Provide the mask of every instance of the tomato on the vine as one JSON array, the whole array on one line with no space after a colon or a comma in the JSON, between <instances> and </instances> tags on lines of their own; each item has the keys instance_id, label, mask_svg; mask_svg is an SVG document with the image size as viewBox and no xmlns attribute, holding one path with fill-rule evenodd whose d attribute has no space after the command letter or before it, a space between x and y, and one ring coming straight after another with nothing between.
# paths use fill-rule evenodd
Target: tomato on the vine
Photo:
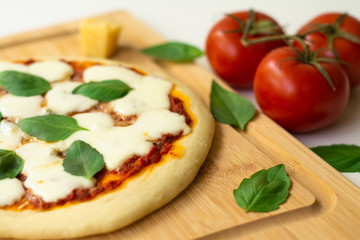
<instances>
[{"instance_id":1,"label":"tomato on the vine","mask_svg":"<svg viewBox=\"0 0 360 240\"><path fill-rule=\"evenodd\" d=\"M271 118L286 129L293 132L306 132L316 130L329 125L339 118L346 106L349 98L350 87L348 79L345 73L338 63L332 62L321 62L319 57L319 62L314 63L313 59L307 60L301 57L297 51L289 47L282 47L272 51L263 58L257 69L254 81L254 91L257 102L262 111ZM328 76L331 80L332 85L319 70L319 68L325 71Z\"/></svg>"},{"instance_id":2,"label":"tomato on the vine","mask_svg":"<svg viewBox=\"0 0 360 240\"><path fill-rule=\"evenodd\" d=\"M319 49L329 48L333 52L329 52L328 56L331 57L338 58L346 63L342 65L349 79L351 87L352 89L360 84L360 21L357 19L349 15L337 13L324 13L311 20L298 30L299 35L309 32L311 34L306 34L305 40L306 39L312 51Z\"/></svg>"},{"instance_id":3,"label":"tomato on the vine","mask_svg":"<svg viewBox=\"0 0 360 240\"><path fill-rule=\"evenodd\" d=\"M282 34L283 32L281 28L274 19L260 12L255 12L250 10L233 13L226 16L212 27L208 35L206 41L206 54L213 69L221 78L235 88L251 88L253 85L253 80L257 65L266 54L277 47L286 46L285 42L281 40L267 42L246 46L246 40L250 40L265 36Z\"/></svg>"}]
</instances>

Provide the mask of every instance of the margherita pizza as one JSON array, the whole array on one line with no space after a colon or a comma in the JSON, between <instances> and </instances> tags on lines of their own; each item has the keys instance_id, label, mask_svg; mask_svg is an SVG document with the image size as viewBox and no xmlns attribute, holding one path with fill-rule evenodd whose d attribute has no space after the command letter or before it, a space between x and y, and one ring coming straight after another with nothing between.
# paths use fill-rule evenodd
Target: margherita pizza
<instances>
[{"instance_id":1,"label":"margherita pizza","mask_svg":"<svg viewBox=\"0 0 360 240\"><path fill-rule=\"evenodd\" d=\"M206 106L194 92L179 82L146 73L136 67L116 62L96 59L63 59L59 60L34 60L7 62L0 62L0 223L0 236L15 238L70 238L109 232L128 225L152 212L172 200L190 184L205 159L211 144L214 131L214 121Z\"/></svg>"}]
</instances>

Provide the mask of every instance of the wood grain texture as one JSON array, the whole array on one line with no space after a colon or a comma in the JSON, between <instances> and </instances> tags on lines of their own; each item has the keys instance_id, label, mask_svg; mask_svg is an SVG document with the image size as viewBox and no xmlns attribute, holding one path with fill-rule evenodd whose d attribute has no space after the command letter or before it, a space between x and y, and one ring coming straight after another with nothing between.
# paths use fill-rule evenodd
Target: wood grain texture
<instances>
[{"instance_id":1,"label":"wood grain texture","mask_svg":"<svg viewBox=\"0 0 360 240\"><path fill-rule=\"evenodd\" d=\"M85 238L88 239L240 239L357 239L360 234L360 189L353 184L266 116L258 112L245 131L237 131L230 126L218 123L212 147L208 157L194 181L188 188L169 204L141 220L125 228L108 234ZM153 59L140 53L138 49L166 41L150 28L126 12L120 11L107 14L99 17L119 23L123 28L118 44L118 49L112 59L136 64L150 72L165 75L183 81L195 90L208 105L211 80L215 79L222 85L230 89L212 74L196 64L176 64ZM1 39L0 40L0 60L34 57L70 57L83 56L80 50L78 35L78 21ZM235 203L232 192L239 184L243 178L247 178L260 169L266 169L281 163L284 163L292 182L289 199L278 210L268 213L247 213Z\"/></svg>"}]
</instances>

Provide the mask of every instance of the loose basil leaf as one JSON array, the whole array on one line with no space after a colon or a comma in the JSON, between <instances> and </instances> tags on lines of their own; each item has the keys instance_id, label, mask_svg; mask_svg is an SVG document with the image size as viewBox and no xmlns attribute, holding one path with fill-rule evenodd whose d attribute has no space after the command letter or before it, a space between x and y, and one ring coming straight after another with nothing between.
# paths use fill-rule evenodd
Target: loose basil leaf
<instances>
[{"instance_id":1,"label":"loose basil leaf","mask_svg":"<svg viewBox=\"0 0 360 240\"><path fill-rule=\"evenodd\" d=\"M0 149L0 181L1 179L10 178L14 178L20 173L23 168L24 164L24 160L15 153L15 152L7 150Z\"/></svg>"},{"instance_id":2,"label":"loose basil leaf","mask_svg":"<svg viewBox=\"0 0 360 240\"><path fill-rule=\"evenodd\" d=\"M105 166L103 155L98 152L95 148L93 148L88 144L80 140L73 142L67 151L66 156L63 162L63 166L65 171L73 175L79 176L83 176L89 179L91 178Z\"/></svg>"},{"instance_id":3,"label":"loose basil leaf","mask_svg":"<svg viewBox=\"0 0 360 240\"><path fill-rule=\"evenodd\" d=\"M341 172L360 172L360 147L355 145L351 145L339 144L340 145L321 146L315 147L310 149L313 151L332 166L336 169Z\"/></svg>"},{"instance_id":4,"label":"loose basil leaf","mask_svg":"<svg viewBox=\"0 0 360 240\"><path fill-rule=\"evenodd\" d=\"M141 50L143 53L156 57L160 59L173 61L176 62L191 62L195 59L203 55L203 52L199 49L194 46L188 44L177 42L168 42L166 43L157 45L147 48Z\"/></svg>"},{"instance_id":5,"label":"loose basil leaf","mask_svg":"<svg viewBox=\"0 0 360 240\"><path fill-rule=\"evenodd\" d=\"M78 125L77 121L74 118L63 115L50 114L50 115L39 116L28 118L23 119L18 122L18 125L21 129L23 131L34 137L48 142L52 142L66 139L75 132L81 130L88 130Z\"/></svg>"},{"instance_id":6,"label":"loose basil leaf","mask_svg":"<svg viewBox=\"0 0 360 240\"><path fill-rule=\"evenodd\" d=\"M108 102L116 99L124 97L131 89L127 84L119 80L103 80L105 81L95 82L91 82L83 84L75 88L72 93L75 94L80 94L87 97L104 102Z\"/></svg>"},{"instance_id":7,"label":"loose basil leaf","mask_svg":"<svg viewBox=\"0 0 360 240\"><path fill-rule=\"evenodd\" d=\"M284 203L289 195L290 179L287 175L284 164L280 164L267 170L261 170L254 174L249 178L242 181L238 188L233 191L234 196L237 204L246 210L246 212L250 211L261 212L266 212L278 209L280 204Z\"/></svg>"},{"instance_id":8,"label":"loose basil leaf","mask_svg":"<svg viewBox=\"0 0 360 240\"><path fill-rule=\"evenodd\" d=\"M215 119L219 122L225 123L236 127L240 127L243 131L245 128L247 123L253 118L256 111L254 105L248 100L242 97L235 93L226 90L220 86L217 82L213 80L212 85L210 96L210 108L213 115Z\"/></svg>"},{"instance_id":9,"label":"loose basil leaf","mask_svg":"<svg viewBox=\"0 0 360 240\"><path fill-rule=\"evenodd\" d=\"M2 119L2 112L0 112L0 123Z\"/></svg>"},{"instance_id":10,"label":"loose basil leaf","mask_svg":"<svg viewBox=\"0 0 360 240\"><path fill-rule=\"evenodd\" d=\"M42 78L38 76L33 75L26 73L14 71L2 71L0 74L0 84L5 90L14 95L19 96L33 96L40 95L50 90L51 86L49 82Z\"/></svg>"}]
</instances>

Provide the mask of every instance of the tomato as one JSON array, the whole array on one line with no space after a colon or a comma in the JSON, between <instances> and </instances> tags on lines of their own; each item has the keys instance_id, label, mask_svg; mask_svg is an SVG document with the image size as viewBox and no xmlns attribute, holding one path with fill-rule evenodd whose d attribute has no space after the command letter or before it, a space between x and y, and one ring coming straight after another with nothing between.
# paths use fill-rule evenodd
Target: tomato
<instances>
[{"instance_id":1,"label":"tomato","mask_svg":"<svg viewBox=\"0 0 360 240\"><path fill-rule=\"evenodd\" d=\"M350 86L348 79L345 73L338 63L330 62L319 62L329 76L335 89L335 91L326 79L315 66L299 60L298 54L291 47L282 47L272 51L263 58L257 69L254 81L254 93L258 104L262 111L271 118L286 129L293 132L307 132L319 129L329 125L339 118L346 106L349 98Z\"/></svg>"},{"instance_id":2,"label":"tomato","mask_svg":"<svg viewBox=\"0 0 360 240\"><path fill-rule=\"evenodd\" d=\"M313 51L317 49L330 48L331 38L334 38L333 43L333 49L339 58L350 65L342 65L349 79L352 89L360 84L360 21L351 16L347 15L345 17L342 21L336 22L342 14L338 13L324 13L311 20L298 30L298 34L303 34L312 29L317 28L323 24L330 24L324 31L317 31L306 36L307 43L310 45L310 49ZM348 40L344 34L349 34L358 39L358 43ZM332 53L330 56L335 57Z\"/></svg>"},{"instance_id":3,"label":"tomato","mask_svg":"<svg viewBox=\"0 0 360 240\"><path fill-rule=\"evenodd\" d=\"M285 46L285 42L281 40L262 43L246 46L242 43L243 31L244 27L232 17L226 16L212 27L206 39L206 54L212 68L221 78L235 88L251 88L253 85L253 80L257 65L265 55L273 49L281 46ZM255 12L255 17L248 36L249 40L270 35L266 31L270 31L272 35L284 33L283 32L277 23L271 17L259 12ZM249 17L249 11L243 11L231 14L241 21L245 22ZM268 24L268 28L263 28L264 24Z\"/></svg>"}]
</instances>

